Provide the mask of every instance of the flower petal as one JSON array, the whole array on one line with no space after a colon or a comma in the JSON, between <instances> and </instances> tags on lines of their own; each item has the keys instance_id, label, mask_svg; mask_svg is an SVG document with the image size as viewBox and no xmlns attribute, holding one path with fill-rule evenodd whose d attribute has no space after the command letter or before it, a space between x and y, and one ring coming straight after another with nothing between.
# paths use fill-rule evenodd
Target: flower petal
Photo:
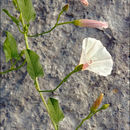
<instances>
[{"instance_id":1,"label":"flower petal","mask_svg":"<svg viewBox=\"0 0 130 130\"><path fill-rule=\"evenodd\" d=\"M97 40L93 38L86 38L83 40L82 51L81 57L80 59L80 63L78 64L84 64L83 70L89 70L96 73L100 75L106 76L110 74L112 70L113 65L113 61L111 55L109 53L99 40ZM85 69L85 65L86 63L86 67ZM87 65L88 63L88 67Z\"/></svg>"},{"instance_id":2,"label":"flower petal","mask_svg":"<svg viewBox=\"0 0 130 130\"><path fill-rule=\"evenodd\" d=\"M87 4L89 4L87 0L80 0L81 2L82 3L87 6L89 5Z\"/></svg>"},{"instance_id":3,"label":"flower petal","mask_svg":"<svg viewBox=\"0 0 130 130\"><path fill-rule=\"evenodd\" d=\"M74 20L73 24L77 26L84 27L88 27L100 29L100 30L108 28L108 23L106 22L94 20L88 19L80 19L78 20Z\"/></svg>"}]
</instances>

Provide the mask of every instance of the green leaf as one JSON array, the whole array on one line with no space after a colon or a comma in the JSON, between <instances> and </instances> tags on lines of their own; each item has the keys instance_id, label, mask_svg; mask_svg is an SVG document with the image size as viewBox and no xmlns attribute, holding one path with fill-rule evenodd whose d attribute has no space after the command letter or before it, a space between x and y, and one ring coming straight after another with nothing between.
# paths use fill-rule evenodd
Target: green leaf
<instances>
[{"instance_id":1,"label":"green leaf","mask_svg":"<svg viewBox=\"0 0 130 130\"><path fill-rule=\"evenodd\" d=\"M30 0L17 0L19 8L20 8L20 12L21 12L23 17L27 24L28 24L30 20L34 20L36 16L36 14L32 4L32 1Z\"/></svg>"},{"instance_id":2,"label":"green leaf","mask_svg":"<svg viewBox=\"0 0 130 130\"><path fill-rule=\"evenodd\" d=\"M15 19L17 18L13 16L7 11L9 10L4 9L3 10L12 20L12 21L16 23L16 25L19 25L19 20L17 19Z\"/></svg>"},{"instance_id":3,"label":"green leaf","mask_svg":"<svg viewBox=\"0 0 130 130\"><path fill-rule=\"evenodd\" d=\"M49 116L50 114L52 121L53 119L53 123L54 121L58 128L58 125L59 121L63 120L64 116L64 115L59 105L58 100L57 100L53 98L49 98L47 103L49 110Z\"/></svg>"},{"instance_id":4,"label":"green leaf","mask_svg":"<svg viewBox=\"0 0 130 130\"><path fill-rule=\"evenodd\" d=\"M15 40L13 36L10 32L6 32L7 36L6 38L3 46L5 55L6 57L6 62L7 62L11 59L13 59L11 58L17 59L19 55L18 52L17 45Z\"/></svg>"},{"instance_id":5,"label":"green leaf","mask_svg":"<svg viewBox=\"0 0 130 130\"><path fill-rule=\"evenodd\" d=\"M37 77L45 75L43 73L43 69L41 63L40 65L39 56L33 51L28 49L26 50L25 51L25 55L27 63L27 70L32 79L35 80L36 78Z\"/></svg>"},{"instance_id":6,"label":"green leaf","mask_svg":"<svg viewBox=\"0 0 130 130\"><path fill-rule=\"evenodd\" d=\"M14 0L12 1L15 8L17 9L17 0Z\"/></svg>"}]
</instances>

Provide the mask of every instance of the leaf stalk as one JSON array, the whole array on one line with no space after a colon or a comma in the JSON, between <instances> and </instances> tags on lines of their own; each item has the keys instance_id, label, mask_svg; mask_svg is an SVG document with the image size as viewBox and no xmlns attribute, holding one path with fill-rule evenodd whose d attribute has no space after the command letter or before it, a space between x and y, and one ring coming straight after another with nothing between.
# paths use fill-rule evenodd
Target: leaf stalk
<instances>
[{"instance_id":1,"label":"leaf stalk","mask_svg":"<svg viewBox=\"0 0 130 130\"><path fill-rule=\"evenodd\" d=\"M35 82L35 86L40 95L41 98L43 103L44 104L47 111L51 120L53 125L55 129L56 130L58 130L57 126L53 120L51 118L49 109L47 104L42 94L39 90L40 90L38 79L36 78Z\"/></svg>"},{"instance_id":2,"label":"leaf stalk","mask_svg":"<svg viewBox=\"0 0 130 130\"><path fill-rule=\"evenodd\" d=\"M0 72L0 74L5 74L11 71L20 69L20 68L24 66L26 62L26 60L24 60L24 62L19 66L15 68L12 68L3 72Z\"/></svg>"}]
</instances>

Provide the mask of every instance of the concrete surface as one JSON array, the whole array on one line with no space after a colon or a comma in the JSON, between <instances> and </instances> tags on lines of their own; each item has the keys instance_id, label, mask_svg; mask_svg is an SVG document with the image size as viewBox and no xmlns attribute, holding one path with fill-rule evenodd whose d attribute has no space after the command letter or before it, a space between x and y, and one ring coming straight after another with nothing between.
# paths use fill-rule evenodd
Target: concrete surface
<instances>
[{"instance_id":1,"label":"concrete surface","mask_svg":"<svg viewBox=\"0 0 130 130\"><path fill-rule=\"evenodd\" d=\"M40 33L41 32L50 29L55 23L57 16L61 9L67 2L71 5L68 12L61 16L60 22L86 18L104 21L107 21L109 25L108 29L103 30L88 28L82 28L71 25L60 26L50 33L36 38L29 38L29 47L33 50L40 56L40 60L44 69L44 77L39 79L41 89L54 89L62 79L78 65L80 57L82 44L82 40L87 37L92 37L102 41L104 45L111 54L114 61L114 67L111 75L107 77L100 76L88 71L79 72L71 76L68 81L61 86L54 94L43 94L46 99L50 96L54 97L58 99L65 115L64 120L60 124L60 130L74 130L83 118L88 115L90 107L94 101L101 92L104 93L104 98L102 104L109 103L110 107L105 111L100 112L84 123L80 130L129 130L129 72L128 68L129 60L129 33L130 17L129 12L130 2L127 0L88 0L90 6L86 7L84 6L77 0L32 0L37 14L36 21L31 23L30 30L30 34ZM20 69L1 76L0 98L0 130L53 130L53 128L47 113L35 88L32 81L26 71L26 66ZM1 47L6 37L4 31L10 31L17 40L19 51L25 48L23 37L18 31L14 23L1 11L1 43L0 47ZM12 4L11 0L1 0L1 9L6 8L16 16L18 16ZM5 57L2 49L1 51L1 69L3 71L9 68L9 64L5 63Z\"/></svg>"}]
</instances>

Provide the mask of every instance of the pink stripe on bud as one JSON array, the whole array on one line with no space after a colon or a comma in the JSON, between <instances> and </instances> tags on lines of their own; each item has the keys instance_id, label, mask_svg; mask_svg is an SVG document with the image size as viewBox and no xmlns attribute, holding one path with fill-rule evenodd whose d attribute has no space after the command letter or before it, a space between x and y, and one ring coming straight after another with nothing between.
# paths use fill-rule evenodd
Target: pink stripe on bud
<instances>
[{"instance_id":1,"label":"pink stripe on bud","mask_svg":"<svg viewBox=\"0 0 130 130\"><path fill-rule=\"evenodd\" d=\"M74 21L74 25L76 25L82 27L88 27L101 29L106 28L108 28L108 23L106 22L99 21L95 20L83 19L79 19L81 20L76 20Z\"/></svg>"},{"instance_id":2,"label":"pink stripe on bud","mask_svg":"<svg viewBox=\"0 0 130 130\"><path fill-rule=\"evenodd\" d=\"M92 65L92 60L91 60L87 63L83 64L82 70L86 70L89 66L91 63Z\"/></svg>"},{"instance_id":3,"label":"pink stripe on bud","mask_svg":"<svg viewBox=\"0 0 130 130\"><path fill-rule=\"evenodd\" d=\"M87 0L80 0L81 2L82 3L87 6L89 5L87 4L89 4Z\"/></svg>"}]
</instances>

